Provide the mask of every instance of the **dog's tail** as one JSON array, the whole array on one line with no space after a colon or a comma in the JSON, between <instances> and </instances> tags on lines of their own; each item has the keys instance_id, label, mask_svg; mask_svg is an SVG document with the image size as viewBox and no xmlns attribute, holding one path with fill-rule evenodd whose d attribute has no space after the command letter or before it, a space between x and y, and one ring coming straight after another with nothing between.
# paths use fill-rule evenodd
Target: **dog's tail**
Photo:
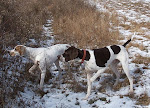
<instances>
[{"instance_id":1,"label":"dog's tail","mask_svg":"<svg viewBox=\"0 0 150 108\"><path fill-rule=\"evenodd\" d=\"M135 35L135 32L134 34L127 42L122 45L124 46L125 48L127 44L130 43L131 39L132 41Z\"/></svg>"}]
</instances>

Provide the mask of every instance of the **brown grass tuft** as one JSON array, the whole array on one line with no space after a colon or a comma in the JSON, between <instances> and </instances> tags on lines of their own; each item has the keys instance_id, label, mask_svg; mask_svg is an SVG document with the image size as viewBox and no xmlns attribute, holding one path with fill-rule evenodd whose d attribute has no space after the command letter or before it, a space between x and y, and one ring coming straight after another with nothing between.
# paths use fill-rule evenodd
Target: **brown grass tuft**
<instances>
[{"instance_id":1,"label":"brown grass tuft","mask_svg":"<svg viewBox=\"0 0 150 108\"><path fill-rule=\"evenodd\" d=\"M143 36L147 38L150 40L150 36L148 35Z\"/></svg>"},{"instance_id":2,"label":"brown grass tuft","mask_svg":"<svg viewBox=\"0 0 150 108\"><path fill-rule=\"evenodd\" d=\"M150 98L147 93L145 93L141 95L137 100L136 104L139 105L145 105L146 106L150 104Z\"/></svg>"},{"instance_id":3,"label":"brown grass tuft","mask_svg":"<svg viewBox=\"0 0 150 108\"><path fill-rule=\"evenodd\" d=\"M134 42L130 43L127 47L128 48L132 46L140 49L141 51L146 50L145 46L141 43L142 44L136 43L132 43Z\"/></svg>"},{"instance_id":4,"label":"brown grass tuft","mask_svg":"<svg viewBox=\"0 0 150 108\"><path fill-rule=\"evenodd\" d=\"M142 56L138 54L137 56L136 54L136 59L135 59L131 62L138 64L145 64L147 66L150 62L150 58L148 57L142 57Z\"/></svg>"},{"instance_id":5,"label":"brown grass tuft","mask_svg":"<svg viewBox=\"0 0 150 108\"><path fill-rule=\"evenodd\" d=\"M77 81L74 74L70 71L62 77L65 77L63 79L63 83L68 85L68 88L75 92L86 92L86 88L82 85L85 85L85 82L81 82Z\"/></svg>"}]
</instances>

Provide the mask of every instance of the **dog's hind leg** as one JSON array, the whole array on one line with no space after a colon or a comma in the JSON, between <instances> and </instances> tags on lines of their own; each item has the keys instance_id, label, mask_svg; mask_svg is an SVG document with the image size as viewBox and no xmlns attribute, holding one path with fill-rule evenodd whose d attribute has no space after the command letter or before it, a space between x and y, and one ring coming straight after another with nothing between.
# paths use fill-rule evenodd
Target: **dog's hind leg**
<instances>
[{"instance_id":1,"label":"dog's hind leg","mask_svg":"<svg viewBox=\"0 0 150 108\"><path fill-rule=\"evenodd\" d=\"M41 69L41 73L40 86L40 90L44 89L43 88L44 81L46 73L46 66L42 65L39 65L40 71Z\"/></svg>"},{"instance_id":2,"label":"dog's hind leg","mask_svg":"<svg viewBox=\"0 0 150 108\"><path fill-rule=\"evenodd\" d=\"M130 88L129 92L132 93L133 93L133 79L130 74L129 71L128 58L127 58L123 57L125 58L120 59L120 61L122 65L122 67L128 79L130 84Z\"/></svg>"},{"instance_id":3,"label":"dog's hind leg","mask_svg":"<svg viewBox=\"0 0 150 108\"><path fill-rule=\"evenodd\" d=\"M119 81L120 77L120 73L118 72L117 65L120 61L119 60L115 60L111 63L110 67L115 74L116 76L116 80L113 87L116 87Z\"/></svg>"}]
</instances>

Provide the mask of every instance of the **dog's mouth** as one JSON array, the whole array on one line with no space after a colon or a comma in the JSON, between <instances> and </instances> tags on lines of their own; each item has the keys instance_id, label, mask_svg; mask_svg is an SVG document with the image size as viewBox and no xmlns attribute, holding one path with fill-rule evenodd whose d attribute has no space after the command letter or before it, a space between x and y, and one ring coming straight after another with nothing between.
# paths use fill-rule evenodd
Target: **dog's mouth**
<instances>
[{"instance_id":1,"label":"dog's mouth","mask_svg":"<svg viewBox=\"0 0 150 108\"><path fill-rule=\"evenodd\" d=\"M65 58L65 62L66 62L70 61L68 57L63 57Z\"/></svg>"},{"instance_id":2,"label":"dog's mouth","mask_svg":"<svg viewBox=\"0 0 150 108\"><path fill-rule=\"evenodd\" d=\"M10 52L11 57L12 56L15 56L15 53L14 52Z\"/></svg>"},{"instance_id":3,"label":"dog's mouth","mask_svg":"<svg viewBox=\"0 0 150 108\"><path fill-rule=\"evenodd\" d=\"M69 55L67 54L63 54L64 59L65 57L65 62L68 62L69 60Z\"/></svg>"},{"instance_id":4,"label":"dog's mouth","mask_svg":"<svg viewBox=\"0 0 150 108\"><path fill-rule=\"evenodd\" d=\"M10 53L10 56L14 57L15 56L19 56L19 53L15 53L14 51L10 51L9 55Z\"/></svg>"}]
</instances>

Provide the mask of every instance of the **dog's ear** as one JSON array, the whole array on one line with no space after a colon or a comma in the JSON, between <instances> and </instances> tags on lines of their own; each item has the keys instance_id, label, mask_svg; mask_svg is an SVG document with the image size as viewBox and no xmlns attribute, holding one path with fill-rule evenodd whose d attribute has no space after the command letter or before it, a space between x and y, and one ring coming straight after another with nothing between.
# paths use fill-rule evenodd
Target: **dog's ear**
<instances>
[{"instance_id":1,"label":"dog's ear","mask_svg":"<svg viewBox=\"0 0 150 108\"><path fill-rule=\"evenodd\" d=\"M69 56L70 54L70 59L72 60L76 58L78 55L78 49L73 46L71 46L70 48L70 52Z\"/></svg>"},{"instance_id":2,"label":"dog's ear","mask_svg":"<svg viewBox=\"0 0 150 108\"><path fill-rule=\"evenodd\" d=\"M25 52L25 47L22 45L17 45L15 48L15 50L19 52L20 55L23 55Z\"/></svg>"}]
</instances>

